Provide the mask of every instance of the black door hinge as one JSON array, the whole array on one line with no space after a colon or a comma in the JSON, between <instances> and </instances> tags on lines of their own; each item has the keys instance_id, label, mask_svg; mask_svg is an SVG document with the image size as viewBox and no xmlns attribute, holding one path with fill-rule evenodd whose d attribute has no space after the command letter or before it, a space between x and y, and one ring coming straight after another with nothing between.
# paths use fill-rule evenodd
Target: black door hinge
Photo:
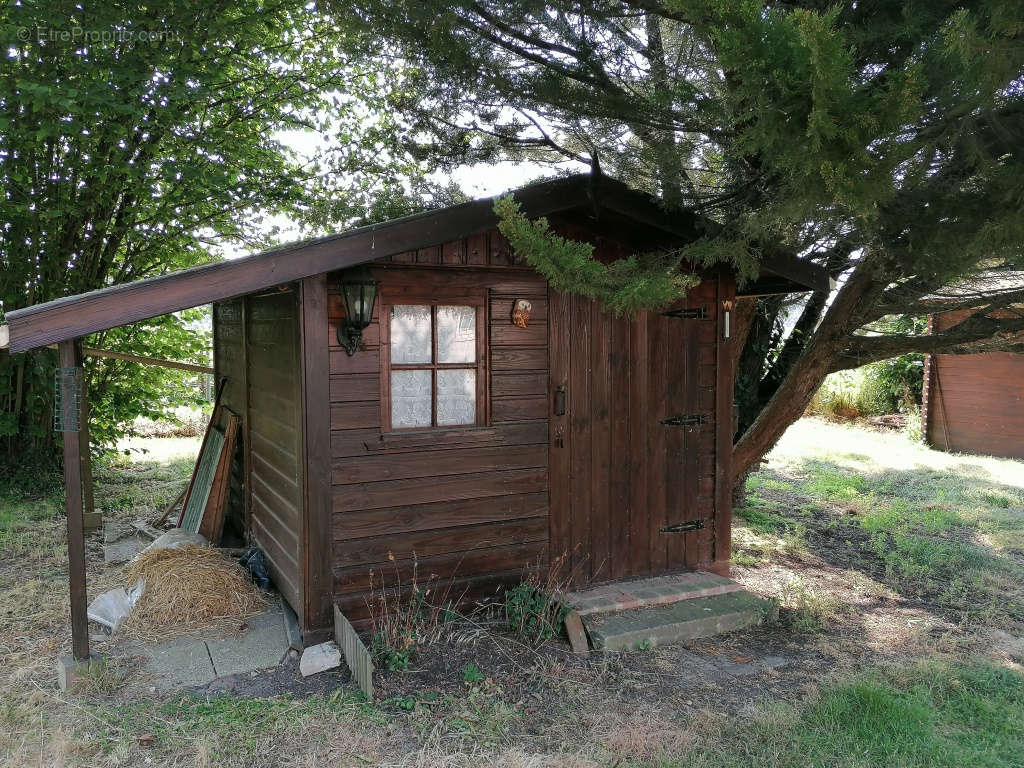
<instances>
[{"instance_id":1,"label":"black door hinge","mask_svg":"<svg viewBox=\"0 0 1024 768\"><path fill-rule=\"evenodd\" d=\"M699 306L701 307L677 309L663 312L662 315L668 317L682 319L708 320L708 311L706 306Z\"/></svg>"},{"instance_id":2,"label":"black door hinge","mask_svg":"<svg viewBox=\"0 0 1024 768\"><path fill-rule=\"evenodd\" d=\"M698 426L706 424L708 420L706 414L692 414L690 415L681 415L661 420L661 425L687 427Z\"/></svg>"},{"instance_id":3,"label":"black door hinge","mask_svg":"<svg viewBox=\"0 0 1024 768\"><path fill-rule=\"evenodd\" d=\"M667 526L660 529L660 532L667 533L683 533L706 529L706 519L695 519L697 520L687 521L680 523Z\"/></svg>"}]
</instances>

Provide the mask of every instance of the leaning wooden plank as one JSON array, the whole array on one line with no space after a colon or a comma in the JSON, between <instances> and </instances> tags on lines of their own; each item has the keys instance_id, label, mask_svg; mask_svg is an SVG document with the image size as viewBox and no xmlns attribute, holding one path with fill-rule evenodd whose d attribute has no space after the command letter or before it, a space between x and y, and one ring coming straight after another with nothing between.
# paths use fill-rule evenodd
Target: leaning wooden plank
<instances>
[{"instance_id":1,"label":"leaning wooden plank","mask_svg":"<svg viewBox=\"0 0 1024 768\"><path fill-rule=\"evenodd\" d=\"M182 523L185 515L185 510L189 505L200 462L206 448L210 433L219 418L220 412L220 404L222 395L227 383L227 378L225 377L220 380L215 398L213 410L201 443L196 465L185 493L185 500L182 506L182 510L178 519L178 527L182 527Z\"/></svg>"},{"instance_id":2,"label":"leaning wooden plank","mask_svg":"<svg viewBox=\"0 0 1024 768\"><path fill-rule=\"evenodd\" d=\"M160 517L152 522L153 527L162 526L167 519L177 507L178 505L182 503L189 487L187 484L164 510Z\"/></svg>"},{"instance_id":3,"label":"leaning wooden plank","mask_svg":"<svg viewBox=\"0 0 1024 768\"><path fill-rule=\"evenodd\" d=\"M237 415L227 411L229 415L225 431L225 440L217 466L208 500L199 525L199 531L212 545L217 546L220 542L223 532L225 516L224 512L227 499L234 454L235 442L240 420Z\"/></svg>"},{"instance_id":4,"label":"leaning wooden plank","mask_svg":"<svg viewBox=\"0 0 1024 768\"><path fill-rule=\"evenodd\" d=\"M152 540L158 539L163 532L155 528L145 521L134 521L131 524L137 531Z\"/></svg>"},{"instance_id":5,"label":"leaning wooden plank","mask_svg":"<svg viewBox=\"0 0 1024 768\"><path fill-rule=\"evenodd\" d=\"M372 700L373 696L373 675L375 670L370 653L349 621L335 604L334 609L335 641L341 649L346 662L350 669L354 679L366 696Z\"/></svg>"},{"instance_id":6,"label":"leaning wooden plank","mask_svg":"<svg viewBox=\"0 0 1024 768\"><path fill-rule=\"evenodd\" d=\"M190 495L182 511L179 527L197 534L211 491L217 467L220 460L224 443L224 433L218 428L214 428L209 434L206 444L198 462Z\"/></svg>"}]
</instances>

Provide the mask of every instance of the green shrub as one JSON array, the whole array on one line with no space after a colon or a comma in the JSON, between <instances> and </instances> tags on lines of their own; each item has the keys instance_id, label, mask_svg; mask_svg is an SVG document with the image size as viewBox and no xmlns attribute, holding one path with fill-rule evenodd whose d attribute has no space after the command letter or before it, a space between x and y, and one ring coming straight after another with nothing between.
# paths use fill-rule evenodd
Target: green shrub
<instances>
[{"instance_id":1,"label":"green shrub","mask_svg":"<svg viewBox=\"0 0 1024 768\"><path fill-rule=\"evenodd\" d=\"M923 383L923 355L913 353L890 359L876 362L853 370L836 372L828 376L808 406L808 413L830 419L851 419L895 413L906 413L909 420L915 410L919 413Z\"/></svg>"},{"instance_id":2,"label":"green shrub","mask_svg":"<svg viewBox=\"0 0 1024 768\"><path fill-rule=\"evenodd\" d=\"M531 644L539 644L560 634L568 609L548 591L529 583L522 583L505 592L505 613L507 625L510 631Z\"/></svg>"}]
</instances>

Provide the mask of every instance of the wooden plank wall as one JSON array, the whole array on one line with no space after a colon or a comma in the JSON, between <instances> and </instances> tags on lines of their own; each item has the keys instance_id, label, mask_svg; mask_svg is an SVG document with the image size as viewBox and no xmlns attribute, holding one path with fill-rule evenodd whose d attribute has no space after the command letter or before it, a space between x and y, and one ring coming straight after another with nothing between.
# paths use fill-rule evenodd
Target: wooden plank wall
<instances>
[{"instance_id":1,"label":"wooden plank wall","mask_svg":"<svg viewBox=\"0 0 1024 768\"><path fill-rule=\"evenodd\" d=\"M656 313L640 313L635 321L617 318L583 297L552 294L552 386L567 385L568 407L565 417L553 417L551 499L552 557L563 558L575 585L699 568L712 563L716 498L716 345L718 325L718 281L708 280L692 290L680 307L705 307L710 315L706 320L668 318ZM662 419L691 414L704 414L707 423L691 428L663 426ZM690 533L661 533L661 527L700 518L708 521L706 529Z\"/></svg>"},{"instance_id":2,"label":"wooden plank wall","mask_svg":"<svg viewBox=\"0 0 1024 768\"><path fill-rule=\"evenodd\" d=\"M244 539L246 527L245 518L245 485L244 480L245 452L245 427L246 401L244 340L243 325L243 298L213 304L214 356L215 379L218 383L224 378L228 379L221 397L223 405L242 419L243 423L235 442L235 456L232 464L227 503L225 511L225 529ZM217 426L226 427L226 422Z\"/></svg>"},{"instance_id":3,"label":"wooden plank wall","mask_svg":"<svg viewBox=\"0 0 1024 768\"><path fill-rule=\"evenodd\" d=\"M301 537L303 530L303 452L300 337L297 290L293 288L247 297L245 311L248 405L250 530L253 543L263 549L270 573L279 590L298 615L300 626L304 626L303 578Z\"/></svg>"},{"instance_id":4,"label":"wooden plank wall","mask_svg":"<svg viewBox=\"0 0 1024 768\"><path fill-rule=\"evenodd\" d=\"M546 563L548 533L547 332L546 284L534 274L515 267L504 239L494 231L376 263L382 302L428 302L430 297L455 302L467 292L487 292L491 424L481 427L382 435L380 404L380 355L381 333L379 310L364 335L365 348L350 358L337 342L336 332L343 315L341 300L332 286L328 304L330 374L334 590L338 607L357 624L365 624L371 592L384 581L408 586L416 568L420 583L434 576L455 596L475 600L522 579L524 569ZM532 320L525 330L511 324L512 302L527 297L533 304Z\"/></svg>"},{"instance_id":5,"label":"wooden plank wall","mask_svg":"<svg viewBox=\"0 0 1024 768\"><path fill-rule=\"evenodd\" d=\"M978 355L931 355L926 368L926 439L933 447L945 450L1024 459L1024 354L992 352ZM969 316L969 312L951 312L933 315L932 326L935 331L941 331L957 325Z\"/></svg>"}]
</instances>

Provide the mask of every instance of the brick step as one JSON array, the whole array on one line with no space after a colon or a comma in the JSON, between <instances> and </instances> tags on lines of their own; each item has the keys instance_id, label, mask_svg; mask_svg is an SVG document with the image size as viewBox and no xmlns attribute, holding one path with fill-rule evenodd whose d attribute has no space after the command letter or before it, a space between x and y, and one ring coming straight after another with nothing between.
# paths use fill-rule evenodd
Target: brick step
<instances>
[{"instance_id":1,"label":"brick step","mask_svg":"<svg viewBox=\"0 0 1024 768\"><path fill-rule=\"evenodd\" d=\"M742 586L725 577L701 571L678 574L607 584L566 594L562 600L582 617L597 615L650 606L666 605L682 601L741 591Z\"/></svg>"},{"instance_id":2,"label":"brick step","mask_svg":"<svg viewBox=\"0 0 1024 768\"><path fill-rule=\"evenodd\" d=\"M776 620L778 613L778 605L741 590L713 596L679 601L672 604L625 611L617 613L585 616L583 620L593 646L597 650L614 651L673 644L757 625Z\"/></svg>"}]
</instances>

